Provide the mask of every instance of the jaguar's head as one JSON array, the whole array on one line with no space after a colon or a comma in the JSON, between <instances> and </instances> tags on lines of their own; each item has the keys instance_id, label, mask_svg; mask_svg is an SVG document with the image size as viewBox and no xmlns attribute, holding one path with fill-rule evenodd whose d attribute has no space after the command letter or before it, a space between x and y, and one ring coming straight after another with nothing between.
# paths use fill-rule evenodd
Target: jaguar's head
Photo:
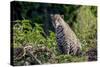
<instances>
[{"instance_id":1,"label":"jaguar's head","mask_svg":"<svg viewBox=\"0 0 100 67\"><path fill-rule=\"evenodd\" d=\"M62 15L56 14L51 14L52 23L54 27L55 28L57 28L60 24L61 26L62 19Z\"/></svg>"}]
</instances>

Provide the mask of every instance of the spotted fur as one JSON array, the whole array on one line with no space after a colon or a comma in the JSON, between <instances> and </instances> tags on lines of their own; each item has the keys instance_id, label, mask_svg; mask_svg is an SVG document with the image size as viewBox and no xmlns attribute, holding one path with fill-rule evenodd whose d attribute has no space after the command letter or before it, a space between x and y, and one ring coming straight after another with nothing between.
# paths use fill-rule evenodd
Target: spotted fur
<instances>
[{"instance_id":1,"label":"spotted fur","mask_svg":"<svg viewBox=\"0 0 100 67\"><path fill-rule=\"evenodd\" d=\"M59 48L61 52L67 54L71 54L75 55L79 53L80 51L81 45L75 34L71 29L67 23L62 19L60 15L56 14L51 16L53 26L54 26L56 34L57 42Z\"/></svg>"}]
</instances>

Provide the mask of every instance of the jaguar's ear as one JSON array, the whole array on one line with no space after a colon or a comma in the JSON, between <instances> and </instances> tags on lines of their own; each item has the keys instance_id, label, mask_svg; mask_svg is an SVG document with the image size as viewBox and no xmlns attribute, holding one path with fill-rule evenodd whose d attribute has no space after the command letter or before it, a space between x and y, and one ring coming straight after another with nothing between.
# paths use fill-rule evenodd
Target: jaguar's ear
<instances>
[{"instance_id":1,"label":"jaguar's ear","mask_svg":"<svg viewBox=\"0 0 100 67\"><path fill-rule=\"evenodd\" d=\"M60 15L62 16L60 17L64 19L64 15Z\"/></svg>"}]
</instances>

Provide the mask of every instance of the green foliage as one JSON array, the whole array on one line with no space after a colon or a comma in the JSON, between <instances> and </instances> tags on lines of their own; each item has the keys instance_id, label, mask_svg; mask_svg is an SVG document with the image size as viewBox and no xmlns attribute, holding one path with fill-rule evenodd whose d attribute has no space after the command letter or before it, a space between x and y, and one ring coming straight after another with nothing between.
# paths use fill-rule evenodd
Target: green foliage
<instances>
[{"instance_id":1,"label":"green foliage","mask_svg":"<svg viewBox=\"0 0 100 67\"><path fill-rule=\"evenodd\" d=\"M73 28L76 34L79 38L81 42L83 47L87 47L85 48L82 49L86 51L91 47L96 47L96 41L97 37L96 39L97 33L96 35L97 31L97 22L96 18L92 12L90 8L91 7L84 6L82 7L77 11L79 13L77 15L76 22L74 22Z\"/></svg>"},{"instance_id":2,"label":"green foliage","mask_svg":"<svg viewBox=\"0 0 100 67\"><path fill-rule=\"evenodd\" d=\"M17 23L13 25L14 33L13 32L14 36L13 35L14 39L14 44L23 44L23 42L36 44L40 44L44 43L46 39L40 34L43 33L44 33L42 27L41 29L41 25L38 25L36 22L35 25L34 30L31 24L31 21L29 20L23 20L18 22L18 20L14 22L16 22ZM38 35L38 36L37 37L37 35Z\"/></svg>"},{"instance_id":3,"label":"green foliage","mask_svg":"<svg viewBox=\"0 0 100 67\"><path fill-rule=\"evenodd\" d=\"M80 62L87 61L87 56L82 56L84 57L79 56L75 56L67 55L60 55L56 57L56 59L58 62L59 63L64 63L68 62L66 63L73 62Z\"/></svg>"},{"instance_id":4,"label":"green foliage","mask_svg":"<svg viewBox=\"0 0 100 67\"><path fill-rule=\"evenodd\" d=\"M55 33L51 31L50 32L50 36L45 37L41 34L45 34L43 30L42 25L40 24L35 23L35 25L33 28L31 24L32 22L29 20L21 20L23 21L16 20L15 22L17 23L13 25L14 34L13 38L14 36L14 42L13 46L16 47L21 47L24 42L28 44L32 43L30 44L35 47L37 46L41 46L41 48L44 47L46 47L52 51L50 52L53 52L55 60L53 58L50 62L49 60L47 54L46 56L47 52L45 53L46 52L39 53L39 55L40 56L36 57L44 63L47 63L48 60L48 63L53 63L51 61L55 62L56 63L60 63L71 62L86 61L86 59L87 61L86 56L81 57L68 55L63 55L59 52L56 40ZM38 48L33 48L36 49Z\"/></svg>"}]
</instances>

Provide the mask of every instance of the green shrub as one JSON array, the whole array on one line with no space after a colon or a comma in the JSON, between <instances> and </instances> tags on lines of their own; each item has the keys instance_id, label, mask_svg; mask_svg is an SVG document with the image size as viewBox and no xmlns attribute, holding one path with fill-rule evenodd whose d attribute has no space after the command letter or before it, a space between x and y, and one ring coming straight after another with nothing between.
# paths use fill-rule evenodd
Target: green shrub
<instances>
[{"instance_id":1,"label":"green shrub","mask_svg":"<svg viewBox=\"0 0 100 67\"><path fill-rule=\"evenodd\" d=\"M80 40L82 44L83 50L86 51L92 47L96 47L96 43L97 37L96 39L97 33L96 35L97 31L97 22L96 18L92 12L91 11L90 7L84 6L80 8L77 12L78 12L76 20L76 22L74 22L73 28L76 34Z\"/></svg>"}]
</instances>

